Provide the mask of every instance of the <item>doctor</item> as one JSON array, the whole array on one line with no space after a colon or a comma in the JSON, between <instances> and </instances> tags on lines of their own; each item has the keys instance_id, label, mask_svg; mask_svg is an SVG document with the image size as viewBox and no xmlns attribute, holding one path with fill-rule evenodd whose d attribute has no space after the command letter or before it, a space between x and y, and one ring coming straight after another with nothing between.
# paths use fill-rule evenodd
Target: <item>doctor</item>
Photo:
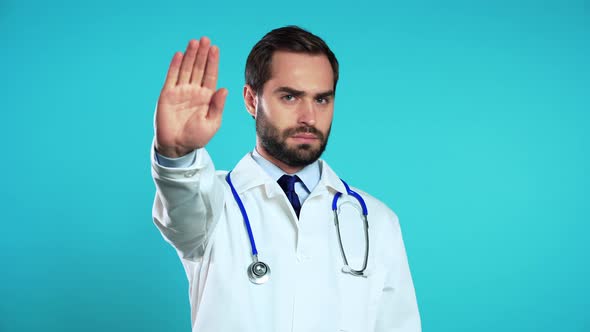
<instances>
[{"instance_id":1,"label":"doctor","mask_svg":"<svg viewBox=\"0 0 590 332\"><path fill-rule=\"evenodd\" d=\"M338 68L336 57L322 39L298 27L290 26L272 30L255 45L248 57L243 95L246 108L256 122L256 146L243 157L231 172L217 171L205 147L220 127L227 89L217 89L219 51L206 37L190 41L185 52L177 52L172 59L155 114L155 136L152 152L152 173L157 190L153 210L153 219L163 236L177 251L188 277L193 331L299 332L354 331L420 331L421 327L414 289L398 220L395 214L380 201L342 181L324 160L319 159L327 144L333 117Z\"/></svg>"}]
</instances>

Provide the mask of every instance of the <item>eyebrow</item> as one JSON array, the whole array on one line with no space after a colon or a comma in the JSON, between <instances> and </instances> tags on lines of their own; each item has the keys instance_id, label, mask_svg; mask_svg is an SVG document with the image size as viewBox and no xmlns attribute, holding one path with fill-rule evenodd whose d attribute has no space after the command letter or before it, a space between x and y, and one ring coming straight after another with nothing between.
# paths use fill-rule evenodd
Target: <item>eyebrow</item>
<instances>
[{"instance_id":1,"label":"eyebrow","mask_svg":"<svg viewBox=\"0 0 590 332\"><path fill-rule=\"evenodd\" d=\"M284 86L283 86L274 90L275 95L276 94L283 93L287 93L294 96L298 96L297 97L306 95L307 94L303 91L288 87ZM333 90L329 90L327 91L326 91L315 94L315 98L322 98L329 97L334 95L334 91Z\"/></svg>"}]
</instances>

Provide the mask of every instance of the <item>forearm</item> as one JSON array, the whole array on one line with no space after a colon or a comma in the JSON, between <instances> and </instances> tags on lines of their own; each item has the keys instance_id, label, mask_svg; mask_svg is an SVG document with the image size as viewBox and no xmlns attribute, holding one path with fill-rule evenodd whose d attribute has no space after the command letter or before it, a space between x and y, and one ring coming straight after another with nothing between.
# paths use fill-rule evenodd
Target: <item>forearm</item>
<instances>
[{"instance_id":1,"label":"forearm","mask_svg":"<svg viewBox=\"0 0 590 332\"><path fill-rule=\"evenodd\" d=\"M215 175L215 168L208 154L204 149L198 150L193 164L187 167L173 168L162 166L155 159L155 153L152 148L152 174L156 187L156 194L153 209L153 216L154 222L166 240L174 246L182 257L188 259L194 259L201 255L208 237L220 214L223 206L224 188Z\"/></svg>"}]
</instances>

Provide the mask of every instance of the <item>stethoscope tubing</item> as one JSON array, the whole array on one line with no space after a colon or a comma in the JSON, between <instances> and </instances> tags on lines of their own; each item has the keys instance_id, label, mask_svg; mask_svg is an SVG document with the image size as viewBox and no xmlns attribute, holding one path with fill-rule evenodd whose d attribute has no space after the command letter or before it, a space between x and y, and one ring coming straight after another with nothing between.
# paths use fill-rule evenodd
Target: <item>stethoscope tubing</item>
<instances>
[{"instance_id":1,"label":"stethoscope tubing","mask_svg":"<svg viewBox=\"0 0 590 332\"><path fill-rule=\"evenodd\" d=\"M364 225L365 247L365 254L362 268L358 270L353 269L349 266L348 262L342 241L338 215L337 209L338 210L337 204L338 200L342 195L342 193L338 192L334 196L332 204L332 209L334 214L334 218L341 254L345 265L343 272L349 273L358 276L364 276L366 268L367 268L369 251L368 210L365 202L361 195L351 189L345 181L341 179L349 195L354 196L361 206L362 210L362 217Z\"/></svg>"},{"instance_id":2,"label":"stethoscope tubing","mask_svg":"<svg viewBox=\"0 0 590 332\"><path fill-rule=\"evenodd\" d=\"M365 276L365 271L367 266L369 251L368 217L368 210L366 204L361 195L351 189L346 182L341 179L346 189L347 193L355 198L361 206L362 212L362 217L364 225L365 245L365 255L362 268L359 270L352 269L349 265L344 249L341 236L337 208L338 210L337 202L343 193L337 192L334 196L332 204L332 208L335 217L334 221L336 226L338 239L343 260L345 265L342 272L353 274L357 276ZM256 284L262 284L268 280L270 273L270 267L266 264L258 260L258 253L250 223L247 213L242 201L237 192L231 180L231 171L226 175L226 180L230 187L233 196L241 212L248 235L250 243L253 258L253 262L248 268L248 274L251 281ZM255 273L257 268L263 267L264 273Z\"/></svg>"},{"instance_id":3,"label":"stethoscope tubing","mask_svg":"<svg viewBox=\"0 0 590 332\"><path fill-rule=\"evenodd\" d=\"M251 246L252 254L257 260L258 251L256 247L254 238L247 213L243 204L232 183L230 173L231 175L231 171L227 174L226 179L229 185L235 200L237 203L241 212L249 238Z\"/></svg>"}]
</instances>

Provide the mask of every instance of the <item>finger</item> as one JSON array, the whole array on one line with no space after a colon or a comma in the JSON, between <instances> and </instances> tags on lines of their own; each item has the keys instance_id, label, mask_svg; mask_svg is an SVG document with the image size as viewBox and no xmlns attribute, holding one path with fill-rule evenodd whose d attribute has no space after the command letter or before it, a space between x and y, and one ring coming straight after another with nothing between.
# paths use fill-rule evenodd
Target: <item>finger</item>
<instances>
[{"instance_id":1,"label":"finger","mask_svg":"<svg viewBox=\"0 0 590 332\"><path fill-rule=\"evenodd\" d=\"M228 95L228 89L222 88L215 92L212 97L207 117L211 119L220 119L222 114L227 95Z\"/></svg>"},{"instance_id":2,"label":"finger","mask_svg":"<svg viewBox=\"0 0 590 332\"><path fill-rule=\"evenodd\" d=\"M176 85L183 56L184 55L180 52L176 52L173 57L170 64L165 82L164 87L165 89L174 87Z\"/></svg>"},{"instance_id":3,"label":"finger","mask_svg":"<svg viewBox=\"0 0 590 332\"><path fill-rule=\"evenodd\" d=\"M209 51L204 74L202 82L202 86L211 90L215 90L217 82L218 74L219 54L219 50L216 46L212 46Z\"/></svg>"},{"instance_id":4,"label":"finger","mask_svg":"<svg viewBox=\"0 0 590 332\"><path fill-rule=\"evenodd\" d=\"M187 46L187 48L183 57L182 63L181 65L180 72L177 84L184 84L188 83L190 79L193 66L195 59L195 55L199 46L199 41L194 40L190 40Z\"/></svg>"},{"instance_id":5,"label":"finger","mask_svg":"<svg viewBox=\"0 0 590 332\"><path fill-rule=\"evenodd\" d=\"M202 37L199 43L199 47L197 51L196 58L194 64L194 68L192 68L192 76L190 80L193 84L202 84L202 78L207 60L207 55L209 51L210 40L206 37Z\"/></svg>"}]
</instances>

